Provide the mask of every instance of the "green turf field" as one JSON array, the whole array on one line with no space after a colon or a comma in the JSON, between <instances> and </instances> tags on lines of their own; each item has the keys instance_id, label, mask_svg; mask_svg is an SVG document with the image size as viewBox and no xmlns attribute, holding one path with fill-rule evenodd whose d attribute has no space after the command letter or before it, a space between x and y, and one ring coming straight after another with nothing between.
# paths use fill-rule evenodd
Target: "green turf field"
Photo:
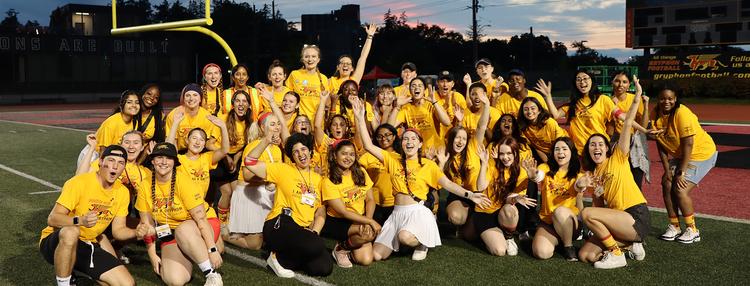
<instances>
[{"instance_id":1,"label":"green turf field","mask_svg":"<svg viewBox=\"0 0 750 286\"><path fill-rule=\"evenodd\" d=\"M351 269L336 268L331 276L318 279L328 283L342 285L376 284L380 285L419 284L457 285L540 284L576 284L713 285L741 285L750 280L749 266L750 225L697 218L704 241L690 246L661 241L649 236L646 247L647 255L645 262L628 261L627 268L606 271L596 270L589 264L565 262L558 254L548 261L539 261L531 257L529 244L521 244L522 250L517 257L492 257L477 245L453 238L443 238L443 246L430 250L427 260L420 262L410 261L410 253L396 254L391 258L368 267L355 266ZM38 251L37 244L40 232L46 225L46 218L59 193L30 195L31 192L50 191L49 187L1 169L0 171L0 216L4 218L5 224L0 234L0 285L52 285L54 277L53 267L45 262ZM85 133L74 131L0 122L0 164L60 186L73 174L78 153L83 146ZM220 269L226 285L276 285L301 284L297 280L276 278L273 273L233 255L224 254L225 265ZM160 280L153 273L142 248L130 247L129 255L133 263L127 267L139 285L161 285ZM652 215L652 234L660 234L666 224L666 216L655 211ZM194 285L202 285L203 281L196 271ZM246 255L260 257L260 252L242 251ZM78 285L91 285L85 281Z\"/></svg>"}]
</instances>

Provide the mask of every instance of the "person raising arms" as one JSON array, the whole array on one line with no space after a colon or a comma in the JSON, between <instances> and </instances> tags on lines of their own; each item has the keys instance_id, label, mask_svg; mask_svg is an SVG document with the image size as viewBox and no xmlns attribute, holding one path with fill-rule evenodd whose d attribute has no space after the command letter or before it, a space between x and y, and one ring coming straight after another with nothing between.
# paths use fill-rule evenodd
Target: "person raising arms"
<instances>
[{"instance_id":1,"label":"person raising arms","mask_svg":"<svg viewBox=\"0 0 750 286\"><path fill-rule=\"evenodd\" d=\"M167 116L165 126L165 130L172 130L173 125L177 128L175 136L176 146L179 151L186 151L187 147L187 136L190 131L195 128L200 128L206 132L209 138L206 145L209 150L213 150L217 149L216 144L222 144L215 139L220 137L220 131L208 118L211 114L206 110L200 106L201 101L201 89L199 85L192 83L187 85L181 90L180 105L172 110ZM175 115L181 112L183 119L175 123Z\"/></svg>"},{"instance_id":2,"label":"person raising arms","mask_svg":"<svg viewBox=\"0 0 750 286\"><path fill-rule=\"evenodd\" d=\"M412 80L418 77L417 72L417 68L415 64L411 62L407 62L402 65L401 70L400 76L402 80L402 84L398 86L394 87L394 93L397 98L402 97L409 97L410 92L411 88L410 89L410 84Z\"/></svg>"},{"instance_id":3,"label":"person raising arms","mask_svg":"<svg viewBox=\"0 0 750 286\"><path fill-rule=\"evenodd\" d=\"M372 186L374 200L376 205L373 217L381 226L391 214L394 208L394 203L393 186L392 182L393 176L389 174L381 161L371 154L366 152L359 157L359 164L366 169L370 177L373 178L373 188ZM374 133L373 144L378 147L388 152L395 157L399 156L400 152L395 149L400 147L400 142L396 128L386 123L381 125L375 129Z\"/></svg>"},{"instance_id":4,"label":"person raising arms","mask_svg":"<svg viewBox=\"0 0 750 286\"><path fill-rule=\"evenodd\" d=\"M598 269L609 269L627 266L625 256L620 247L620 243L625 244L632 244L631 252L636 260L643 260L646 254L642 244L650 229L650 216L645 197L638 189L629 167L628 156L631 141L632 125L639 106L642 100L641 95L642 91L638 79L634 77L636 92L632 105L627 114L619 140L612 148L605 135L597 133L590 136L585 145L583 153L583 165L586 170L593 173L591 179L585 179L581 184L594 191L593 206L581 210L581 216L588 229L594 234L586 241L579 251L579 258L584 262L594 263L594 267Z\"/></svg>"},{"instance_id":5,"label":"person raising arms","mask_svg":"<svg viewBox=\"0 0 750 286\"><path fill-rule=\"evenodd\" d=\"M376 261L386 259L394 251L398 251L402 244L416 249L412 255L412 260L422 260L426 258L428 248L441 245L439 233L435 219L431 210L423 205L430 187L437 188L441 186L450 192L463 197L471 199L475 204L485 206L489 205L489 201L485 195L469 191L450 181L433 161L422 160L421 150L423 146L421 137L416 129L408 129L402 134L400 158L394 156L389 152L375 146L367 132L358 132L362 143L367 151L382 162L388 172L398 179L393 180L394 186L395 206L392 214L386 221L373 246L373 256ZM356 126L361 130L366 129L364 104L356 98L352 102L355 115Z\"/></svg>"},{"instance_id":6,"label":"person raising arms","mask_svg":"<svg viewBox=\"0 0 750 286\"><path fill-rule=\"evenodd\" d=\"M364 74L366 63L372 44L373 38L377 28L374 24L369 24L365 29L367 36L366 40L362 48L359 58L355 67L352 66L353 58L349 55L343 55L339 57L336 71L333 76L329 79L330 85L328 89L332 94L337 94L343 82L347 80L352 80L359 84Z\"/></svg>"},{"instance_id":7,"label":"person raising arms","mask_svg":"<svg viewBox=\"0 0 750 286\"><path fill-rule=\"evenodd\" d=\"M445 126L451 126L451 121L448 115L441 105L435 100L432 85L428 84L426 79L419 77L412 79L410 85L411 93L411 97L397 97L396 112L392 112L388 121L392 126L398 127L403 123L408 128L413 128L419 131L424 140L425 150L432 148L439 148L444 146L444 140L437 134L438 130L434 118L437 118L439 123Z\"/></svg>"},{"instance_id":8,"label":"person raising arms","mask_svg":"<svg viewBox=\"0 0 750 286\"><path fill-rule=\"evenodd\" d=\"M518 69L512 69L508 74L508 78L507 82L508 88L506 93L502 93L494 106L496 108L503 114L508 113L512 114L514 117L518 118L522 115L519 111L521 108L521 102L528 97L532 97L537 99L542 108L547 109L547 105L543 96L536 92L526 89L526 82L525 73Z\"/></svg>"}]
</instances>

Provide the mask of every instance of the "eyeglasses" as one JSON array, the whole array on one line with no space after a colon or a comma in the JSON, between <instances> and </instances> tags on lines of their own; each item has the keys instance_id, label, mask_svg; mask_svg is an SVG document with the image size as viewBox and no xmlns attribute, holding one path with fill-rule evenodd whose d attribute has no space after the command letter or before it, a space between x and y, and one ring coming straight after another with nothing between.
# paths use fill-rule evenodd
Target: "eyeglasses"
<instances>
[{"instance_id":1,"label":"eyeglasses","mask_svg":"<svg viewBox=\"0 0 750 286\"><path fill-rule=\"evenodd\" d=\"M576 77L576 82L582 82L591 80L591 78L589 77Z\"/></svg>"},{"instance_id":2,"label":"eyeglasses","mask_svg":"<svg viewBox=\"0 0 750 286\"><path fill-rule=\"evenodd\" d=\"M383 133L385 134L380 134L376 136L377 141L378 140L382 140L391 138L395 135L392 133Z\"/></svg>"},{"instance_id":3,"label":"eyeglasses","mask_svg":"<svg viewBox=\"0 0 750 286\"><path fill-rule=\"evenodd\" d=\"M346 66L352 66L352 63L350 62L339 62L339 65Z\"/></svg>"}]
</instances>

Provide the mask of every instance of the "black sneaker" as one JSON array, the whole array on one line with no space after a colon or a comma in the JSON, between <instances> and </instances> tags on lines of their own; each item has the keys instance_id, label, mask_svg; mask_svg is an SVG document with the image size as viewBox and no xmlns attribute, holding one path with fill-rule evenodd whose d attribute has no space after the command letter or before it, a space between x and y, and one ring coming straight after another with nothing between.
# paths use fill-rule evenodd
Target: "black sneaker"
<instances>
[{"instance_id":1,"label":"black sneaker","mask_svg":"<svg viewBox=\"0 0 750 286\"><path fill-rule=\"evenodd\" d=\"M577 252L574 246L570 246L568 247L564 247L563 250L563 255L566 260L572 262L578 261Z\"/></svg>"}]
</instances>

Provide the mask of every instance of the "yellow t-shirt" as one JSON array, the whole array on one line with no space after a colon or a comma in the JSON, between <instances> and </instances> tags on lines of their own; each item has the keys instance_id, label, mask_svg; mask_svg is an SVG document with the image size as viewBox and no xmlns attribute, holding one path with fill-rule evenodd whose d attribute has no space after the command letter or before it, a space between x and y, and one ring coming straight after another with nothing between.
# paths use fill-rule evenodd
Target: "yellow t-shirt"
<instances>
[{"instance_id":1,"label":"yellow t-shirt","mask_svg":"<svg viewBox=\"0 0 750 286\"><path fill-rule=\"evenodd\" d=\"M434 91L434 97L447 113L451 121L453 121L455 117L455 106L459 106L462 110L466 110L467 106L465 97L460 93L455 91L451 91L451 100L449 101L447 96L442 98L439 93L440 92ZM450 126L445 126L439 125L440 131L439 130L440 137L445 138L448 130L450 129Z\"/></svg>"},{"instance_id":2,"label":"yellow t-shirt","mask_svg":"<svg viewBox=\"0 0 750 286\"><path fill-rule=\"evenodd\" d=\"M56 202L70 210L69 216L73 217L77 216L82 217L91 211L97 212L98 219L96 224L90 228L79 226L80 232L79 239L83 241L94 242L98 242L97 237L103 233L115 217L125 217L128 213L128 205L130 201L130 197L128 189L117 180L109 189L104 189L97 178L97 173L90 172L75 176L67 181L64 185L60 195ZM40 241L54 232L54 228L49 226L42 230Z\"/></svg>"},{"instance_id":3,"label":"yellow t-shirt","mask_svg":"<svg viewBox=\"0 0 750 286\"><path fill-rule=\"evenodd\" d=\"M538 170L542 171L545 175L544 179L539 183L540 197L540 206L539 215L541 220L548 224L552 224L552 217L553 213L558 207L563 206L568 208L572 211L574 215L578 214L580 210L576 206L578 192L575 189L575 183L577 179L582 176L582 173L577 174L576 178L572 179L566 178L568 171L557 171L553 177L549 175L550 169L548 165L544 163L538 166Z\"/></svg>"},{"instance_id":4,"label":"yellow t-shirt","mask_svg":"<svg viewBox=\"0 0 750 286\"><path fill-rule=\"evenodd\" d=\"M500 174L495 165L494 159L490 159L488 163L487 178L489 181L489 186L482 192L488 197L491 202L490 206L486 208L483 208L479 205L475 205L475 211L485 213L493 213L501 208L505 203L505 198L499 196L503 190L502 191L502 186L497 185L495 182ZM520 170L516 184L512 193L516 193L520 195L525 195L527 190L528 182L528 176L526 172L522 167ZM510 177L510 171L507 167L503 174L506 183L506 185Z\"/></svg>"},{"instance_id":5,"label":"yellow t-shirt","mask_svg":"<svg viewBox=\"0 0 750 286\"><path fill-rule=\"evenodd\" d=\"M410 96L409 86L408 83L404 83L404 84L394 87L394 94L396 97L401 96Z\"/></svg>"},{"instance_id":6,"label":"yellow t-shirt","mask_svg":"<svg viewBox=\"0 0 750 286\"><path fill-rule=\"evenodd\" d=\"M448 179L470 191L476 191L476 186L477 178L479 174L481 166L481 161L477 153L475 140L471 139L469 145L467 145L467 158L459 158L451 163L457 172L453 176L449 176L449 172L444 172ZM466 163L466 173L461 173L460 165L464 160ZM445 163L450 165L450 162Z\"/></svg>"},{"instance_id":7,"label":"yellow t-shirt","mask_svg":"<svg viewBox=\"0 0 750 286\"><path fill-rule=\"evenodd\" d=\"M125 169L122 173L118 179L123 185L127 187L131 186L136 193L142 186L144 181L151 181L151 170L142 165L132 162L127 162ZM90 168L90 172L98 172L99 168L99 160L96 160L91 163Z\"/></svg>"},{"instance_id":8,"label":"yellow t-shirt","mask_svg":"<svg viewBox=\"0 0 750 286\"><path fill-rule=\"evenodd\" d=\"M266 181L276 184L277 190L274 197L274 205L266 220L272 219L281 214L283 208L290 208L292 211L292 217L297 224L302 227L307 227L311 225L313 221L316 209L322 205L322 197L320 185L322 180L321 176L311 170L303 172L295 167L284 163L270 163L266 165Z\"/></svg>"},{"instance_id":9,"label":"yellow t-shirt","mask_svg":"<svg viewBox=\"0 0 750 286\"><path fill-rule=\"evenodd\" d=\"M183 119L179 124L177 132L175 136L176 146L179 150L185 150L187 146L186 140L189 132L194 128L202 128L207 134L209 138L216 138L217 144L221 144L221 130L207 119L207 116L211 114L201 107L195 116L191 116L185 112ZM165 131L169 132L174 121L175 108L168 115L165 121Z\"/></svg>"},{"instance_id":10,"label":"yellow t-shirt","mask_svg":"<svg viewBox=\"0 0 750 286\"><path fill-rule=\"evenodd\" d=\"M421 200L425 200L430 187L437 189L439 188L439 179L445 176L440 168L435 162L425 159L421 160L421 167L418 160L406 160L408 179L408 189L406 183L407 181L401 161L400 156L394 156L388 151L384 150L382 154L383 158L383 164L389 174L391 174L393 189L394 193L398 192L403 194L410 195L409 190L415 196Z\"/></svg>"},{"instance_id":11,"label":"yellow t-shirt","mask_svg":"<svg viewBox=\"0 0 750 286\"><path fill-rule=\"evenodd\" d=\"M247 125L245 121L235 120L235 133L237 136L237 140L233 145L230 139L230 145L229 154L234 154L240 151L245 147L246 143L247 129ZM227 123L227 127L229 128L228 120L229 114L221 114L218 116L223 122Z\"/></svg>"},{"instance_id":12,"label":"yellow t-shirt","mask_svg":"<svg viewBox=\"0 0 750 286\"><path fill-rule=\"evenodd\" d=\"M185 172L178 169L176 172L174 191L174 197L170 199L171 191L171 182L161 183L157 181L153 193L151 181L145 181L143 187L139 192L136 201L135 207L138 211L150 213L155 221L160 225L168 224L171 229L176 229L179 224L192 218L189 211L194 208L201 205L205 208L207 218L217 218L216 213L204 200L205 194L207 190L194 183L191 177ZM156 201L152 200L155 195Z\"/></svg>"},{"instance_id":13,"label":"yellow t-shirt","mask_svg":"<svg viewBox=\"0 0 750 286\"><path fill-rule=\"evenodd\" d=\"M632 105L635 95L631 93L626 93L626 97L624 100L618 101L616 105L621 112L627 113ZM612 118L615 124L615 129L617 133L621 133L624 122L616 118ZM637 111L636 122L641 123L637 118L642 118L644 111L644 104L642 102L639 106Z\"/></svg>"},{"instance_id":14,"label":"yellow t-shirt","mask_svg":"<svg viewBox=\"0 0 750 286\"><path fill-rule=\"evenodd\" d=\"M224 93L221 89L217 87L213 92L209 92L203 95L203 99L201 103L201 107L205 109L210 113L215 115L219 114L221 114L223 109L221 104L223 103L225 97ZM219 111L215 114L214 113L216 110L217 105L219 105ZM217 92L218 94L218 103L217 100ZM231 98L231 93L230 96Z\"/></svg>"},{"instance_id":15,"label":"yellow t-shirt","mask_svg":"<svg viewBox=\"0 0 750 286\"><path fill-rule=\"evenodd\" d=\"M374 114L372 106L369 102L365 102L365 117L368 122L372 122L374 119ZM355 129L355 121L353 110L352 108L346 108L346 114L344 115L347 119L351 129ZM340 113L340 103L337 101L334 106L334 109L331 115L338 114Z\"/></svg>"},{"instance_id":16,"label":"yellow t-shirt","mask_svg":"<svg viewBox=\"0 0 750 286\"><path fill-rule=\"evenodd\" d=\"M245 91L249 94L248 103L250 107L251 116L254 121L257 120L260 113L263 108L263 102L265 101L260 95L257 89L249 87ZM226 116L233 107L232 98L234 94L238 89L233 88L225 89L222 98L222 103L221 107L217 116Z\"/></svg>"},{"instance_id":17,"label":"yellow t-shirt","mask_svg":"<svg viewBox=\"0 0 750 286\"><path fill-rule=\"evenodd\" d=\"M682 150L680 146L682 138L693 136L693 143L692 154L690 154L689 160L694 161L703 161L709 159L716 151L715 143L708 133L701 127L696 116L688 107L681 105L676 111L672 120L669 119L669 115L661 116L655 120L653 124L656 129L666 129L666 131L656 137L657 142L662 146L669 155L676 158L683 158Z\"/></svg>"},{"instance_id":18,"label":"yellow t-shirt","mask_svg":"<svg viewBox=\"0 0 750 286\"><path fill-rule=\"evenodd\" d=\"M194 160L187 157L187 154L178 155L178 159L181 165L176 168L178 172L183 171L191 179L192 183L198 186L202 190L204 195L207 191L210 183L210 170L214 169L218 166L212 162L214 152L210 151L199 154L198 158Z\"/></svg>"},{"instance_id":19,"label":"yellow t-shirt","mask_svg":"<svg viewBox=\"0 0 750 286\"><path fill-rule=\"evenodd\" d=\"M397 120L405 124L410 128L414 128L420 131L423 141L423 152L431 148L438 148L445 145L443 139L438 136L436 123L433 117L434 111L434 107L427 101L423 99L421 105L407 104L400 109L397 115Z\"/></svg>"},{"instance_id":20,"label":"yellow t-shirt","mask_svg":"<svg viewBox=\"0 0 750 286\"><path fill-rule=\"evenodd\" d=\"M494 79L492 81L482 82L485 86L487 90L488 99L489 98L491 98L493 88L498 85L498 80ZM506 93L509 89L509 88L506 82L501 82L503 83L499 83L500 94Z\"/></svg>"},{"instance_id":21,"label":"yellow t-shirt","mask_svg":"<svg viewBox=\"0 0 750 286\"><path fill-rule=\"evenodd\" d=\"M500 97L495 107L503 114L511 114L515 117L518 118L521 105L523 99L519 100L515 98L508 93L503 93ZM536 92L528 89L528 97L533 97L537 99L545 110L549 110L548 109L546 102L543 96Z\"/></svg>"},{"instance_id":22,"label":"yellow t-shirt","mask_svg":"<svg viewBox=\"0 0 750 286\"><path fill-rule=\"evenodd\" d=\"M522 131L522 136L527 139L530 145L534 148L546 154L550 153L552 149L552 142L559 137L566 137L569 133L560 127L556 120L550 117L545 121L543 126L540 128L530 124L526 129Z\"/></svg>"},{"instance_id":23,"label":"yellow t-shirt","mask_svg":"<svg viewBox=\"0 0 750 286\"><path fill-rule=\"evenodd\" d=\"M350 77L343 78L339 77L335 77L333 76L329 78L329 84L328 89L331 93L332 94L337 94L340 89L341 84L345 81L353 79Z\"/></svg>"},{"instance_id":24,"label":"yellow t-shirt","mask_svg":"<svg viewBox=\"0 0 750 286\"><path fill-rule=\"evenodd\" d=\"M320 102L320 94L322 89L326 89L329 85L329 81L326 76L319 72L311 74L303 69L292 71L286 81L286 86L299 95L301 99L300 106L300 114L306 114L309 118L313 118Z\"/></svg>"},{"instance_id":25,"label":"yellow t-shirt","mask_svg":"<svg viewBox=\"0 0 750 286\"><path fill-rule=\"evenodd\" d=\"M596 167L594 174L598 186L602 186L604 190L603 196L609 208L619 210L623 210L639 204L646 203L646 200L635 182L634 178L630 169L628 153L623 153L619 148L614 148L612 155L602 164Z\"/></svg>"},{"instance_id":26,"label":"yellow t-shirt","mask_svg":"<svg viewBox=\"0 0 750 286\"><path fill-rule=\"evenodd\" d=\"M101 124L96 133L96 137L98 146L104 146L100 149L102 150L107 146L115 144L115 145L119 144L124 134L129 131L134 130L132 123L128 123L123 120L121 113L117 113L110 116Z\"/></svg>"},{"instance_id":27,"label":"yellow t-shirt","mask_svg":"<svg viewBox=\"0 0 750 286\"><path fill-rule=\"evenodd\" d=\"M365 186L359 186L354 184L351 174L342 176L342 180L340 184L335 184L327 177L323 179L321 189L323 197L323 201L328 201L340 198L348 210L361 215L365 215L365 203L367 191L372 188L373 184L368 174L365 171ZM328 206L327 211L328 216L342 218L343 216L339 214L332 208Z\"/></svg>"},{"instance_id":28,"label":"yellow t-shirt","mask_svg":"<svg viewBox=\"0 0 750 286\"><path fill-rule=\"evenodd\" d=\"M370 178L374 178L372 189L374 198L376 204L385 207L390 207L394 206L394 199L392 179L392 175L389 174L382 162L369 153L366 153L359 157L359 164L366 169ZM391 156L395 158L401 158L396 152L391 152Z\"/></svg>"},{"instance_id":29,"label":"yellow t-shirt","mask_svg":"<svg viewBox=\"0 0 750 286\"><path fill-rule=\"evenodd\" d=\"M144 144L145 145L154 137L156 128L157 121L155 116L151 118L151 119L146 126L143 133L145 141ZM140 120L142 120L142 124L146 124L146 121L149 116L147 115ZM163 124L163 122L158 122L158 124Z\"/></svg>"},{"instance_id":30,"label":"yellow t-shirt","mask_svg":"<svg viewBox=\"0 0 750 286\"><path fill-rule=\"evenodd\" d=\"M474 113L467 107L464 111L464 117L461 124L467 131L469 140L470 139L474 138L474 135L478 126L478 122L481 116L481 109ZM503 114L493 107L490 107L490 114L487 129L491 131L494 126ZM447 141L447 137L445 137Z\"/></svg>"},{"instance_id":31,"label":"yellow t-shirt","mask_svg":"<svg viewBox=\"0 0 750 286\"><path fill-rule=\"evenodd\" d=\"M291 91L288 87L284 86L281 87L281 91L275 91L275 89L271 87L268 87L273 91L274 101L279 108L282 106L283 100L287 92ZM266 100L261 98L261 113L264 112L272 112L271 106L270 105Z\"/></svg>"},{"instance_id":32,"label":"yellow t-shirt","mask_svg":"<svg viewBox=\"0 0 750 286\"><path fill-rule=\"evenodd\" d=\"M265 163L275 163L282 162L282 151L278 145L268 145L264 151L258 159L258 161L261 161ZM251 142L245 147L243 152L242 159L244 161L251 151L259 144L261 139L256 139ZM244 182L243 172L239 172L239 176L238 181ZM258 182L263 182L259 180Z\"/></svg>"},{"instance_id":33,"label":"yellow t-shirt","mask_svg":"<svg viewBox=\"0 0 750 286\"><path fill-rule=\"evenodd\" d=\"M615 108L613 101L607 96L601 95L593 106L589 107L591 100L588 96L578 100L576 107L576 116L572 119L568 119L570 123L570 132L571 138L580 155L582 154L584 145L590 136L597 133L602 134L606 137L609 138L606 132L606 124L612 117L612 113ZM560 108L559 111L567 117L569 106L567 105Z\"/></svg>"}]
</instances>

